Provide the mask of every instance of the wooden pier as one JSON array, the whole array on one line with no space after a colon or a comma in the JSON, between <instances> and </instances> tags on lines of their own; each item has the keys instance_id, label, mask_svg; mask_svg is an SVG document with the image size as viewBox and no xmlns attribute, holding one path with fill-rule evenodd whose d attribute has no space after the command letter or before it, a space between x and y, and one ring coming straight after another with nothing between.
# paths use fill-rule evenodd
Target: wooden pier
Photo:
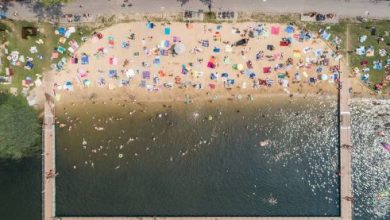
<instances>
[{"instance_id":1,"label":"wooden pier","mask_svg":"<svg viewBox=\"0 0 390 220\"><path fill-rule=\"evenodd\" d=\"M55 111L54 102L54 94L53 85L51 80L51 76L47 76L44 78L45 92L44 117L42 129L43 141L43 173L42 177L43 187L43 196L42 201L43 205L42 210L43 220L53 220L55 216L55 178L53 177L49 178L48 173L56 173L55 164L55 126L54 109ZM53 73L49 73L45 75L50 75Z\"/></svg>"}]
</instances>

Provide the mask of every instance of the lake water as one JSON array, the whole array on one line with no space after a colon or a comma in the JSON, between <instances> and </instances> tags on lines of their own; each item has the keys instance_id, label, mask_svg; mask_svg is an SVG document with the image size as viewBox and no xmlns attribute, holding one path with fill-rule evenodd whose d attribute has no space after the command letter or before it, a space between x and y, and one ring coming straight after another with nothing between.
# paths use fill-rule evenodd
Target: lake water
<instances>
[{"instance_id":1,"label":"lake water","mask_svg":"<svg viewBox=\"0 0 390 220\"><path fill-rule=\"evenodd\" d=\"M244 100L240 102L221 101L217 103L199 103L188 105L180 103L148 103L117 105L112 106L100 104L73 107L64 111L60 109L56 113L63 116L60 120L66 127L57 129L57 168L60 174L57 180L57 214L62 215L103 215L162 216L230 216L339 215L339 179L337 175L338 167L338 138L336 100L308 100L301 98L264 98L253 102ZM260 147L260 141L269 142L267 146ZM98 131L93 127L102 127L105 131ZM163 104L172 106L163 108Z\"/></svg>"},{"instance_id":2,"label":"lake water","mask_svg":"<svg viewBox=\"0 0 390 220\"><path fill-rule=\"evenodd\" d=\"M125 107L95 104L92 109L86 105L67 110L72 119L79 116L83 121L69 132L68 128L58 128L57 133L62 142L58 144L57 166L61 170L57 182L57 213L63 215L225 215L339 215L338 178L334 174L338 166L337 133L336 102L331 99L320 101L316 99L297 100L292 103L273 99L266 101L232 103L180 105L175 103L171 108L163 108L161 103L154 106L129 105ZM390 155L381 148L380 142L390 142L390 103L382 100L381 105L373 105L371 101L354 100L353 105L353 173L355 193L354 219L390 219L390 198L387 193L390 180ZM0 219L41 219L41 161L39 157L16 162L0 162ZM98 117L109 121L95 124L106 128L100 132L92 128ZM259 141L268 140L270 145L260 148ZM114 114L124 119L110 118ZM385 133L384 137L376 135L381 131ZM208 120L209 115L213 115L213 120ZM87 143L83 148L83 137Z\"/></svg>"}]
</instances>

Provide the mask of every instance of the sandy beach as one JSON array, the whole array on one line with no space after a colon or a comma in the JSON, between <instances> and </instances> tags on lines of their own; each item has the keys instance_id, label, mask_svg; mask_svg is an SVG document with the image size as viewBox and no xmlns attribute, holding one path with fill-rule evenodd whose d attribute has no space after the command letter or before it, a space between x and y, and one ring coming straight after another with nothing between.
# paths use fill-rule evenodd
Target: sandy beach
<instances>
[{"instance_id":1,"label":"sandy beach","mask_svg":"<svg viewBox=\"0 0 390 220\"><path fill-rule=\"evenodd\" d=\"M55 73L54 80L57 101L61 103L75 102L85 99L109 100L110 99L146 101L176 101L215 100L223 98L250 98L272 94L300 95L311 94L335 94L337 90L337 83L340 56L333 52L316 33L310 33L291 25L277 24L243 23L236 24L230 23L217 24L203 23L159 23L135 22L118 24L96 33L81 46L61 71ZM244 42L244 45L235 45Z\"/></svg>"}]
</instances>

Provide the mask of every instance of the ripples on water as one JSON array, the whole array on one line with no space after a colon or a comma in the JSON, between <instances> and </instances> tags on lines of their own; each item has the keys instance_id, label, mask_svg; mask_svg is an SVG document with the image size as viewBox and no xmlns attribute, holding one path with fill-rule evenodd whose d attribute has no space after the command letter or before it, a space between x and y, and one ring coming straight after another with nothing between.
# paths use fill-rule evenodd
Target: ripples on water
<instances>
[{"instance_id":1,"label":"ripples on water","mask_svg":"<svg viewBox=\"0 0 390 220\"><path fill-rule=\"evenodd\" d=\"M280 109L276 116L283 119L282 125L277 128L277 132L283 135L283 139L279 139L272 142L271 146L268 151L269 159L268 163L283 166L287 166L294 161L302 162L302 157L305 157L307 161L305 172L306 180L310 186L313 193L316 194L317 190L330 189L336 189L336 191L328 191L325 199L331 203L339 200L339 178L337 175L339 168L338 143L339 137L337 123L337 106L336 102L329 103L329 100L324 101L303 103L305 110L299 112L289 113L282 109ZM292 147L286 148L294 138L300 142ZM309 128L310 132L302 133L303 128ZM327 108L327 112L322 110Z\"/></svg>"},{"instance_id":2,"label":"ripples on water","mask_svg":"<svg viewBox=\"0 0 390 220\"><path fill-rule=\"evenodd\" d=\"M355 202L354 203L354 213L357 219L390 219L390 153L385 151L381 143L385 142L390 144L390 101L377 101L373 103L371 100L354 100L352 108L353 149L352 153L353 161L353 182Z\"/></svg>"},{"instance_id":3,"label":"ripples on water","mask_svg":"<svg viewBox=\"0 0 390 220\"><path fill-rule=\"evenodd\" d=\"M58 128L57 163L60 174L57 183L57 211L61 214L98 215L212 215L252 215L256 216L295 215L337 216L339 212L339 176L337 110L336 99L296 98L282 98L239 102L197 103L191 105L173 104L173 108L161 108L162 104L127 104L111 109L103 105L88 106L70 109L60 117L60 122L67 125L63 128ZM97 131L93 127L104 128L104 131Z\"/></svg>"}]
</instances>

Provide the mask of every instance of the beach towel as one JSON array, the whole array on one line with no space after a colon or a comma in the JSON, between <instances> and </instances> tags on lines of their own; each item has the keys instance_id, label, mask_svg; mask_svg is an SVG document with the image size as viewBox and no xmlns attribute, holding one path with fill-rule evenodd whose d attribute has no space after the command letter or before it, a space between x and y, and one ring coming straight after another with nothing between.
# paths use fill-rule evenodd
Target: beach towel
<instances>
[{"instance_id":1,"label":"beach towel","mask_svg":"<svg viewBox=\"0 0 390 220\"><path fill-rule=\"evenodd\" d=\"M143 71L142 74L143 79L150 79L150 72L148 71Z\"/></svg>"},{"instance_id":2,"label":"beach towel","mask_svg":"<svg viewBox=\"0 0 390 220\"><path fill-rule=\"evenodd\" d=\"M322 35L321 35L323 39L328 40L330 39L331 35L332 34L325 32L327 31L323 31Z\"/></svg>"},{"instance_id":3,"label":"beach towel","mask_svg":"<svg viewBox=\"0 0 390 220\"><path fill-rule=\"evenodd\" d=\"M212 62L208 62L207 67L213 69L217 66Z\"/></svg>"},{"instance_id":4,"label":"beach towel","mask_svg":"<svg viewBox=\"0 0 390 220\"><path fill-rule=\"evenodd\" d=\"M360 47L356 49L356 54L361 55L361 56L365 55L366 51L364 46L360 46Z\"/></svg>"},{"instance_id":5,"label":"beach towel","mask_svg":"<svg viewBox=\"0 0 390 220\"><path fill-rule=\"evenodd\" d=\"M161 49L160 51L160 55L164 56L168 56L169 55L169 51L167 50L165 50Z\"/></svg>"},{"instance_id":6,"label":"beach towel","mask_svg":"<svg viewBox=\"0 0 390 220\"><path fill-rule=\"evenodd\" d=\"M110 72L108 74L110 78L114 78L118 77L117 72L117 70L112 70L114 69L108 71Z\"/></svg>"},{"instance_id":7,"label":"beach towel","mask_svg":"<svg viewBox=\"0 0 390 220\"><path fill-rule=\"evenodd\" d=\"M87 79L83 80L83 85L87 87L91 86L92 82L90 81L92 80Z\"/></svg>"},{"instance_id":8,"label":"beach towel","mask_svg":"<svg viewBox=\"0 0 390 220\"><path fill-rule=\"evenodd\" d=\"M210 79L213 80L217 80L218 78L217 74L213 73L210 74Z\"/></svg>"},{"instance_id":9,"label":"beach towel","mask_svg":"<svg viewBox=\"0 0 390 220\"><path fill-rule=\"evenodd\" d=\"M76 57L72 57L71 60L72 65L73 64L77 64L78 62L78 58Z\"/></svg>"},{"instance_id":10,"label":"beach towel","mask_svg":"<svg viewBox=\"0 0 390 220\"><path fill-rule=\"evenodd\" d=\"M53 59L57 59L59 56L58 52L53 52L51 56L52 61Z\"/></svg>"},{"instance_id":11,"label":"beach towel","mask_svg":"<svg viewBox=\"0 0 390 220\"><path fill-rule=\"evenodd\" d=\"M289 25L285 28L285 32L290 34L294 32L295 30L293 26Z\"/></svg>"},{"instance_id":12,"label":"beach towel","mask_svg":"<svg viewBox=\"0 0 390 220\"><path fill-rule=\"evenodd\" d=\"M58 52L62 54L67 50L63 47L61 46L58 46L57 49Z\"/></svg>"},{"instance_id":13,"label":"beach towel","mask_svg":"<svg viewBox=\"0 0 390 220\"><path fill-rule=\"evenodd\" d=\"M148 21L146 25L147 29L153 29L155 26L155 24L149 21L149 23Z\"/></svg>"},{"instance_id":14,"label":"beach towel","mask_svg":"<svg viewBox=\"0 0 390 220\"><path fill-rule=\"evenodd\" d=\"M153 61L153 63L155 66L159 66L161 61L160 62L160 57L156 57Z\"/></svg>"},{"instance_id":15,"label":"beach towel","mask_svg":"<svg viewBox=\"0 0 390 220\"><path fill-rule=\"evenodd\" d=\"M109 64L112 65L117 65L118 63L118 58L114 57L110 57L109 60Z\"/></svg>"},{"instance_id":16,"label":"beach towel","mask_svg":"<svg viewBox=\"0 0 390 220\"><path fill-rule=\"evenodd\" d=\"M57 29L59 34L59 35L64 36L65 35L65 31L66 31L64 27L61 27Z\"/></svg>"},{"instance_id":17,"label":"beach towel","mask_svg":"<svg viewBox=\"0 0 390 220\"><path fill-rule=\"evenodd\" d=\"M274 35L279 35L280 29L280 27L278 26L272 26L271 29L271 34Z\"/></svg>"},{"instance_id":18,"label":"beach towel","mask_svg":"<svg viewBox=\"0 0 390 220\"><path fill-rule=\"evenodd\" d=\"M88 56L84 54L84 55L81 56L81 64L84 65L90 64L89 63L89 57Z\"/></svg>"},{"instance_id":19,"label":"beach towel","mask_svg":"<svg viewBox=\"0 0 390 220\"><path fill-rule=\"evenodd\" d=\"M213 52L215 53L219 53L220 52L220 48L214 47Z\"/></svg>"},{"instance_id":20,"label":"beach towel","mask_svg":"<svg viewBox=\"0 0 390 220\"><path fill-rule=\"evenodd\" d=\"M170 35L171 31L170 27L165 27L164 30L164 35Z\"/></svg>"},{"instance_id":21,"label":"beach towel","mask_svg":"<svg viewBox=\"0 0 390 220\"><path fill-rule=\"evenodd\" d=\"M271 67L263 67L263 73L270 73L271 71Z\"/></svg>"},{"instance_id":22,"label":"beach towel","mask_svg":"<svg viewBox=\"0 0 390 220\"><path fill-rule=\"evenodd\" d=\"M176 36L173 36L173 41L174 43L179 42L181 42L180 37Z\"/></svg>"},{"instance_id":23,"label":"beach towel","mask_svg":"<svg viewBox=\"0 0 390 220\"><path fill-rule=\"evenodd\" d=\"M201 43L203 47L209 47L209 41L207 40L202 40Z\"/></svg>"}]
</instances>

